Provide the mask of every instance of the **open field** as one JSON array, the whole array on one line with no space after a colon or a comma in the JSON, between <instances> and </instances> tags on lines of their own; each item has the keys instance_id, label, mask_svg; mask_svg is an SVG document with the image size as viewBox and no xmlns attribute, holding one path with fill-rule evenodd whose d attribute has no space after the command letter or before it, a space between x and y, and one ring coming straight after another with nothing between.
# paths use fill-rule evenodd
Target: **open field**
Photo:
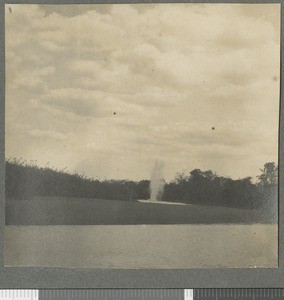
<instances>
[{"instance_id":1,"label":"open field","mask_svg":"<svg viewBox=\"0 0 284 300\"><path fill-rule=\"evenodd\" d=\"M211 225L158 225L94 226L5 226L5 265L13 267L19 266L42 267L106 268L160 268L164 269L183 268L252 268L256 267L267 268L277 267L278 261L278 238L277 225L259 224L252 225L228 224L215 224Z\"/></svg>"},{"instance_id":2,"label":"open field","mask_svg":"<svg viewBox=\"0 0 284 300\"><path fill-rule=\"evenodd\" d=\"M203 224L226 223L239 223L243 224L254 223L273 223L267 214L263 214L261 210L253 209L240 209L216 206L167 204L155 203L145 203L137 201L100 200L94 199L69 198L49 197L37 197L31 200L21 200L17 201L8 199L6 202L6 224L9 225L124 225L147 224Z\"/></svg>"}]
</instances>

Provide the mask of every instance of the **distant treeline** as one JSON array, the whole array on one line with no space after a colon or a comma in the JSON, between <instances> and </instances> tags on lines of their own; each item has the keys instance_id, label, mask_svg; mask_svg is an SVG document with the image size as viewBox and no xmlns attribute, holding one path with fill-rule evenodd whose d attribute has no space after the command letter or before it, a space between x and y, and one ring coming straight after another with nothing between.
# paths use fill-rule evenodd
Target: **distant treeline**
<instances>
[{"instance_id":1,"label":"distant treeline","mask_svg":"<svg viewBox=\"0 0 284 300\"><path fill-rule=\"evenodd\" d=\"M85 175L52 169L48 167L42 167L15 159L10 159L6 161L6 199L22 200L26 199L30 199L36 196L51 197L93 198L111 200L134 201L138 199L150 199L150 194L149 188L150 184L150 180L142 180L138 182L123 180L97 180L85 177ZM265 164L263 169L260 170L257 183L253 183L251 177L235 180L217 175L211 171L203 171L196 169L186 174L178 174L174 180L165 184L164 191L160 200L166 201L190 203L195 204L225 206L243 208L255 208L264 207L270 210L276 211L277 201L277 197L278 167L273 162Z\"/></svg>"},{"instance_id":2,"label":"distant treeline","mask_svg":"<svg viewBox=\"0 0 284 300\"><path fill-rule=\"evenodd\" d=\"M6 187L6 198L17 199L30 199L36 196L86 198L91 198L112 200L133 201L137 199L149 199L149 180L142 180L138 182L122 180L95 180L77 172L73 173L63 170L52 169L48 167L38 167L37 165L15 159L10 159L6 161L6 171L5 169L6 179L5 183Z\"/></svg>"},{"instance_id":3,"label":"distant treeline","mask_svg":"<svg viewBox=\"0 0 284 300\"><path fill-rule=\"evenodd\" d=\"M216 205L243 208L257 208L262 207L266 210L270 210L277 213L278 177L278 169L275 163L267 163L261 171L257 183L253 183L251 177L234 180L230 178L219 176L209 170L203 172L197 168L188 174L180 174L176 176L175 180L165 185L163 196L163 200L167 201L171 201L171 199L178 199L177 201L194 204L212 205Z\"/></svg>"}]
</instances>

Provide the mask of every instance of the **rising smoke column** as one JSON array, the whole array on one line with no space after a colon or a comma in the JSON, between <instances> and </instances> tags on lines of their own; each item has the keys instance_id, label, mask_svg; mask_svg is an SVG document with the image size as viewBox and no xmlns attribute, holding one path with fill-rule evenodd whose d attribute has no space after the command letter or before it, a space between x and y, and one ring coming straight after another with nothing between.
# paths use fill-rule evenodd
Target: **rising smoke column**
<instances>
[{"instance_id":1,"label":"rising smoke column","mask_svg":"<svg viewBox=\"0 0 284 300\"><path fill-rule=\"evenodd\" d=\"M163 176L164 164L162 161L159 161L157 160L151 173L150 192L150 202L157 201L162 195L165 183Z\"/></svg>"}]
</instances>

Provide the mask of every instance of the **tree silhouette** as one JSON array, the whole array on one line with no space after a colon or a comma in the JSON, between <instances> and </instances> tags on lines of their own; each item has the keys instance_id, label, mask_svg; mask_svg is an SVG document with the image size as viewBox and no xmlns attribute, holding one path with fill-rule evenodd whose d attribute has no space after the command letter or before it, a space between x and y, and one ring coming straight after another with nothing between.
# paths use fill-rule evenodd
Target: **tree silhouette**
<instances>
[{"instance_id":1,"label":"tree silhouette","mask_svg":"<svg viewBox=\"0 0 284 300\"><path fill-rule=\"evenodd\" d=\"M278 180L278 166L276 166L274 162L269 162L265 164L263 169L261 169L259 170L263 173L261 175L257 176L259 180L259 185L265 187L273 186L277 184Z\"/></svg>"}]
</instances>

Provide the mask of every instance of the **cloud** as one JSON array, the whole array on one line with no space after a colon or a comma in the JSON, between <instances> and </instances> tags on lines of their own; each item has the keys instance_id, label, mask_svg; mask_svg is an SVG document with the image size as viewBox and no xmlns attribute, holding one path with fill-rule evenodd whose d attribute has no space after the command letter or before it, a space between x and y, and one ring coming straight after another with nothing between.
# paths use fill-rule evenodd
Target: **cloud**
<instances>
[{"instance_id":1,"label":"cloud","mask_svg":"<svg viewBox=\"0 0 284 300\"><path fill-rule=\"evenodd\" d=\"M65 138L65 136L64 135L57 132L48 131L32 130L30 133L31 136L36 138L43 139L47 139L64 140Z\"/></svg>"},{"instance_id":2,"label":"cloud","mask_svg":"<svg viewBox=\"0 0 284 300\"><path fill-rule=\"evenodd\" d=\"M277 160L280 60L280 4L175 4L103 5L18 5L7 4L5 12L6 32L6 152L8 156L20 156L44 163L49 160L56 166L84 170L91 176L140 179L149 177L154 162L158 157L165 161L165 175L170 179L178 171L195 167L210 169L233 177L255 175L263 163Z\"/></svg>"},{"instance_id":3,"label":"cloud","mask_svg":"<svg viewBox=\"0 0 284 300\"><path fill-rule=\"evenodd\" d=\"M138 105L128 103L128 105L122 101L117 97L99 92L95 91L81 89L67 88L65 89L58 89L52 90L43 95L39 98L40 103L48 107L67 112L73 113L74 115L78 115L92 118L103 117L111 117L115 114L119 114L119 116L124 116L128 114L135 113L141 111Z\"/></svg>"}]
</instances>

